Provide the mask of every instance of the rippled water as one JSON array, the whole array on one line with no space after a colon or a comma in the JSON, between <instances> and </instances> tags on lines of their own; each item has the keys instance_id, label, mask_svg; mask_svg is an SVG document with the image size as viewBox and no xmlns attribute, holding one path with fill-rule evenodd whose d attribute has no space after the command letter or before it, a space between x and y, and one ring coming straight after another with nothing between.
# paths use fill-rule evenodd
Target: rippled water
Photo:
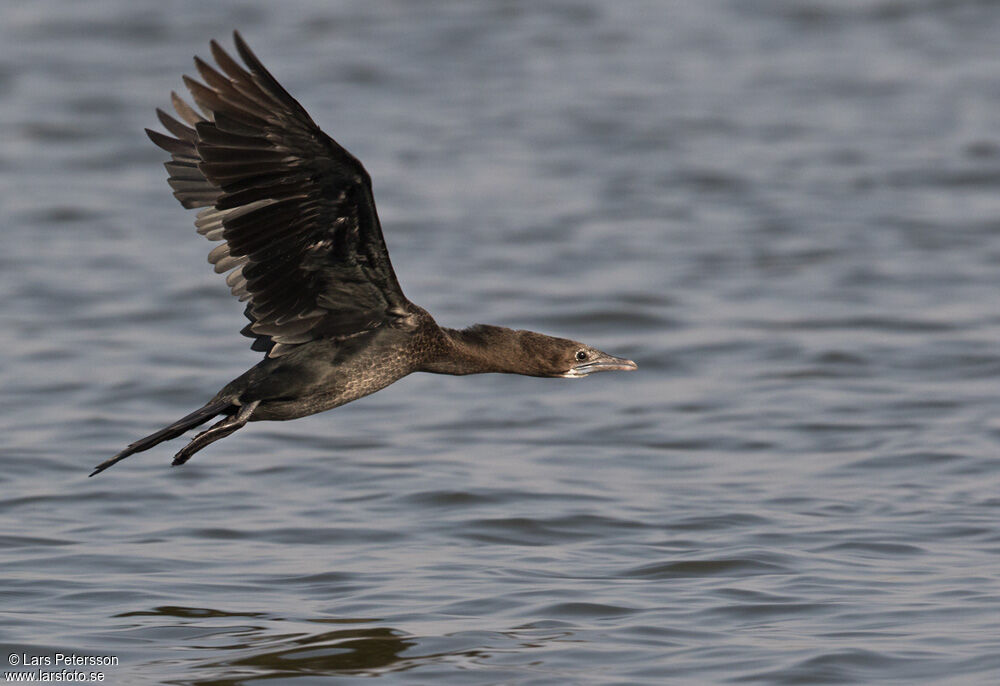
<instances>
[{"instance_id":1,"label":"rippled water","mask_svg":"<svg viewBox=\"0 0 1000 686\"><path fill-rule=\"evenodd\" d=\"M249 2L84 3L51 1L5 5L0 36L0 287L4 292L0 357L0 646L19 659L67 653L118 658L102 670L109 683L239 684L261 679L305 685L379 678L416 683L996 683L1000 674L1000 99L1000 5L925 0L704 2ZM357 403L292 423L253 425L171 470L173 442L89 479L90 468L128 443L195 408L259 358L239 335L241 309L205 263L206 246L169 194L159 152L141 134L211 37L225 38L240 27L255 50L324 128L364 161L371 173L394 264L408 296L450 327L481 321L566 335L638 360L640 371L571 382L500 376L414 376Z\"/></svg>"}]
</instances>

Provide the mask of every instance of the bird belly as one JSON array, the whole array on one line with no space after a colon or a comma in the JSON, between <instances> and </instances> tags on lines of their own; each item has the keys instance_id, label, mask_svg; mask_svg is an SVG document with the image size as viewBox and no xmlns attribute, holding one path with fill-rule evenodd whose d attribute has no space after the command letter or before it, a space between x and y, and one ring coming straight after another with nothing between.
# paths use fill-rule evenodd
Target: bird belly
<instances>
[{"instance_id":1,"label":"bird belly","mask_svg":"<svg viewBox=\"0 0 1000 686\"><path fill-rule=\"evenodd\" d=\"M372 358L356 360L354 364L339 365L322 374L305 388L296 389L296 393L263 398L251 416L250 421L283 421L311 415L337 407L380 390L413 371L409 365L401 365L397 356L384 359Z\"/></svg>"}]
</instances>

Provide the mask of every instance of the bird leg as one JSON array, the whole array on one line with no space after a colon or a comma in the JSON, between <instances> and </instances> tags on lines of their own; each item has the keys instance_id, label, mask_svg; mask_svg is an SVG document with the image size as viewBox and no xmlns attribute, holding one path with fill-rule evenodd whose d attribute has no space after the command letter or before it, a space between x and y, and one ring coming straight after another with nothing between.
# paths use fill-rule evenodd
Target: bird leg
<instances>
[{"instance_id":1,"label":"bird leg","mask_svg":"<svg viewBox=\"0 0 1000 686\"><path fill-rule=\"evenodd\" d=\"M182 449L176 455L172 463L173 466L183 465L198 451L210 444L233 433L245 425L260 401L258 400L242 406L236 414L225 418L198 434Z\"/></svg>"}]
</instances>

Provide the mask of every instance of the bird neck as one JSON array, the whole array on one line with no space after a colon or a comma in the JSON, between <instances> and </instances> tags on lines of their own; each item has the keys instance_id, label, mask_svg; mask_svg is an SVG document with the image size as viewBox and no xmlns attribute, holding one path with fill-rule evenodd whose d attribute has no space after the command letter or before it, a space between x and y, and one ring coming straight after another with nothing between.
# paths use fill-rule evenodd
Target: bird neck
<instances>
[{"instance_id":1,"label":"bird neck","mask_svg":"<svg viewBox=\"0 0 1000 686\"><path fill-rule=\"evenodd\" d=\"M423 366L423 371L442 374L461 375L481 373L507 373L532 374L526 367L525 351L520 343L519 332L501 326L477 325L461 330L441 328L445 341L440 353Z\"/></svg>"}]
</instances>

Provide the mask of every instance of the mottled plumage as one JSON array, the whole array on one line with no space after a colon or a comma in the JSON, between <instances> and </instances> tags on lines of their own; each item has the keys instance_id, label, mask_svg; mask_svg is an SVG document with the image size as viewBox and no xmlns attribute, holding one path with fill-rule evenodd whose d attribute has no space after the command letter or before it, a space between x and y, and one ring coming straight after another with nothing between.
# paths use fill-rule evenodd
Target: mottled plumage
<instances>
[{"instance_id":1,"label":"mottled plumage","mask_svg":"<svg viewBox=\"0 0 1000 686\"><path fill-rule=\"evenodd\" d=\"M636 368L631 361L614 358L575 341L480 324L460 331L438 327L431 315L405 298L391 266L374 203L370 178L359 161L319 129L306 112L262 65L237 32L233 35L243 67L212 40L210 48L218 69L195 57L203 83L184 76L185 83L200 113L172 92L172 104L182 122L157 109L160 122L172 136L147 129L150 140L172 155L165 165L174 194L185 208L201 208L194 222L198 232L218 244L208 255L217 273L224 273L232 293L246 303L244 335L254 339L252 348L266 353L264 360L227 385L202 408L130 446L97 467L91 477L119 461L222 415L221 421L199 434L175 457L174 464L184 464L194 452L242 427L248 421L293 419L330 409L374 392L415 371L452 374L495 372L574 378L594 371Z\"/></svg>"}]
</instances>

